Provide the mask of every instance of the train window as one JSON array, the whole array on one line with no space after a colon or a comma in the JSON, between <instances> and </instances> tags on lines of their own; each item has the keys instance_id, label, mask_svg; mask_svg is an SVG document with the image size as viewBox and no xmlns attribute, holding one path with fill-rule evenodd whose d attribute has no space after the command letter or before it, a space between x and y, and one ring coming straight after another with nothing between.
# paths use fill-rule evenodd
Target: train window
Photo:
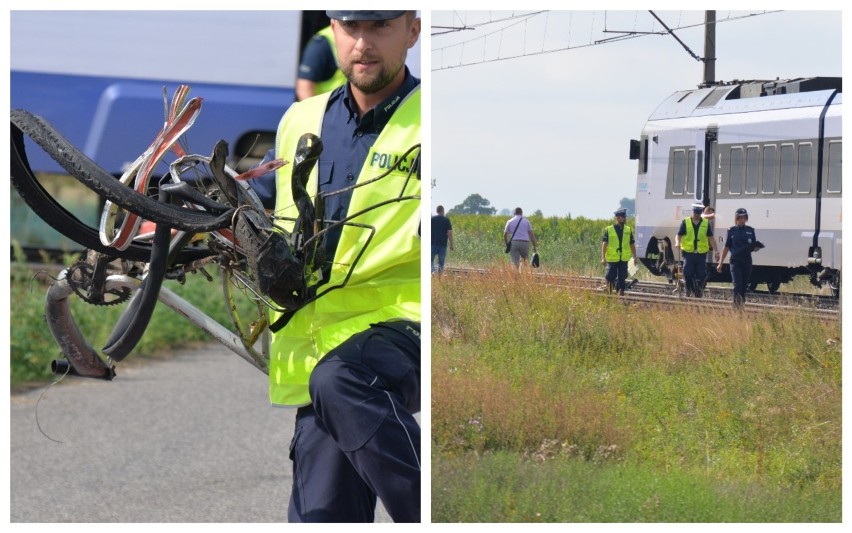
<instances>
[{"instance_id":1,"label":"train window","mask_svg":"<svg viewBox=\"0 0 852 533\"><path fill-rule=\"evenodd\" d=\"M732 147L730 154L729 192L731 194L742 194L744 170L744 156L742 147Z\"/></svg>"},{"instance_id":2,"label":"train window","mask_svg":"<svg viewBox=\"0 0 852 533\"><path fill-rule=\"evenodd\" d=\"M798 148L797 183L797 193L810 193L811 189L812 174L813 146L811 143L801 143Z\"/></svg>"},{"instance_id":3,"label":"train window","mask_svg":"<svg viewBox=\"0 0 852 533\"><path fill-rule=\"evenodd\" d=\"M778 192L782 194L792 194L793 184L795 153L794 148L792 144L784 144L781 146L780 157L779 181Z\"/></svg>"},{"instance_id":4,"label":"train window","mask_svg":"<svg viewBox=\"0 0 852 533\"><path fill-rule=\"evenodd\" d=\"M775 190L775 181L778 170L777 157L777 147L774 145L767 145L763 147L763 154L762 177L761 192L764 194L774 194Z\"/></svg>"},{"instance_id":5,"label":"train window","mask_svg":"<svg viewBox=\"0 0 852 533\"><path fill-rule=\"evenodd\" d=\"M759 155L759 146L748 146L746 149L745 187L745 193L752 195L757 194L758 190L758 182L760 166Z\"/></svg>"},{"instance_id":6,"label":"train window","mask_svg":"<svg viewBox=\"0 0 852 533\"><path fill-rule=\"evenodd\" d=\"M827 178L827 192L832 193L842 193L842 142L838 141L829 142Z\"/></svg>"},{"instance_id":7,"label":"train window","mask_svg":"<svg viewBox=\"0 0 852 533\"><path fill-rule=\"evenodd\" d=\"M677 149L673 151L672 184L672 194L681 195L685 192L685 184L687 173L687 162L686 151L682 149Z\"/></svg>"},{"instance_id":8,"label":"train window","mask_svg":"<svg viewBox=\"0 0 852 533\"><path fill-rule=\"evenodd\" d=\"M693 190L695 193L695 199L699 201L703 200L704 194L704 165L703 150L696 150L696 156L697 164L695 165L696 173Z\"/></svg>"},{"instance_id":9,"label":"train window","mask_svg":"<svg viewBox=\"0 0 852 533\"><path fill-rule=\"evenodd\" d=\"M696 155L694 149L689 149L687 157L687 162L686 193L691 196L694 195L695 189L695 159Z\"/></svg>"}]
</instances>

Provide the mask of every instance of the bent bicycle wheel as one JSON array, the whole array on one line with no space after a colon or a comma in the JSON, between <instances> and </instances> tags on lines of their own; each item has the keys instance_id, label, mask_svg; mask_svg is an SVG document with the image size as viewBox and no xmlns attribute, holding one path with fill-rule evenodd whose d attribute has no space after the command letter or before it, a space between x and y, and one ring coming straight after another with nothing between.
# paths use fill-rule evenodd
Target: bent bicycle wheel
<instances>
[{"instance_id":1,"label":"bent bicycle wheel","mask_svg":"<svg viewBox=\"0 0 852 533\"><path fill-rule=\"evenodd\" d=\"M127 210L147 220L183 231L194 233L202 233L220 229L230 224L231 213L216 215L195 209L161 203L123 184L95 163L69 142L48 123L39 117L24 110L12 110L11 115L12 130L19 129L36 143L73 177L98 194ZM20 151L25 153L25 149L20 141ZM16 136L22 141L22 136L15 135L13 130L13 142Z\"/></svg>"},{"instance_id":2,"label":"bent bicycle wheel","mask_svg":"<svg viewBox=\"0 0 852 533\"><path fill-rule=\"evenodd\" d=\"M24 130L18 127L13 120L11 124L10 176L13 185L21 197L36 214L49 225L60 233L84 247L114 257L134 261L148 261L151 254L151 244L142 242L134 243L125 250L120 251L102 244L99 237L99 229L84 223L58 203L40 183L31 169L27 158L24 142ZM207 249L190 249L183 250L177 260L179 262L187 262L211 255L211 251ZM113 181L118 181L110 175L106 174ZM26 116L19 119L26 121ZM54 158L54 154L47 152Z\"/></svg>"}]
</instances>

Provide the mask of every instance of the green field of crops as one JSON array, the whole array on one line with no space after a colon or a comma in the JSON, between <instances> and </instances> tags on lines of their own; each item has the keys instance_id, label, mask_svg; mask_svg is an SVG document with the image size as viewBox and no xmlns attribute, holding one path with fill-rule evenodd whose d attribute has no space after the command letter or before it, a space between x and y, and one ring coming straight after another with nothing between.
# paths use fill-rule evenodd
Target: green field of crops
<instances>
[{"instance_id":1,"label":"green field of crops","mask_svg":"<svg viewBox=\"0 0 852 533\"><path fill-rule=\"evenodd\" d=\"M605 227L613 221L588 219L581 217L571 218L530 216L529 219L539 242L538 250L544 267L551 269L570 270L581 275L603 275L603 267L599 264L601 239ZM455 241L455 251L448 254L446 266L451 267L480 267L498 264L507 264L509 260L502 243L502 237L505 224L509 217L478 215L458 215L450 213Z\"/></svg>"}]
</instances>

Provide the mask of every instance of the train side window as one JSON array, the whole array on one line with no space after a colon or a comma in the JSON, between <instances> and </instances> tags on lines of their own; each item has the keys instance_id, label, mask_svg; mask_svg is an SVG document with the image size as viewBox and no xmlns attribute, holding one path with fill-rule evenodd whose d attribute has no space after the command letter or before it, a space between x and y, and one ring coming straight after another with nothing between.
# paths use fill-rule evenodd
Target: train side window
<instances>
[{"instance_id":1,"label":"train side window","mask_svg":"<svg viewBox=\"0 0 852 533\"><path fill-rule=\"evenodd\" d=\"M781 146L780 157L779 182L778 192L782 194L791 194L793 187L793 178L795 169L794 165L795 159L795 152L792 144L784 144Z\"/></svg>"},{"instance_id":2,"label":"train side window","mask_svg":"<svg viewBox=\"0 0 852 533\"><path fill-rule=\"evenodd\" d=\"M677 149L673 151L672 184L672 194L677 195L683 195L685 190L685 184L687 173L687 162L686 151L682 149Z\"/></svg>"},{"instance_id":3,"label":"train side window","mask_svg":"<svg viewBox=\"0 0 852 533\"><path fill-rule=\"evenodd\" d=\"M744 156L742 147L732 147L730 154L729 192L731 194L737 195L742 194L744 170Z\"/></svg>"},{"instance_id":4,"label":"train side window","mask_svg":"<svg viewBox=\"0 0 852 533\"><path fill-rule=\"evenodd\" d=\"M694 149L689 149L687 157L687 165L686 188L686 192L689 196L693 196L695 192L695 167L696 169L695 160L696 154Z\"/></svg>"},{"instance_id":5,"label":"train side window","mask_svg":"<svg viewBox=\"0 0 852 533\"><path fill-rule=\"evenodd\" d=\"M763 154L762 177L761 192L764 194L774 194L775 190L775 183L778 170L777 153L777 147L774 145L767 145L763 147Z\"/></svg>"},{"instance_id":6,"label":"train side window","mask_svg":"<svg viewBox=\"0 0 852 533\"><path fill-rule=\"evenodd\" d=\"M695 193L695 199L698 201L702 201L704 197L704 150L696 150L696 158L697 162L695 166L696 172L694 189Z\"/></svg>"},{"instance_id":7,"label":"train side window","mask_svg":"<svg viewBox=\"0 0 852 533\"><path fill-rule=\"evenodd\" d=\"M829 143L828 156L827 181L827 192L832 193L842 193L842 142L838 141L833 141Z\"/></svg>"},{"instance_id":8,"label":"train side window","mask_svg":"<svg viewBox=\"0 0 852 533\"><path fill-rule=\"evenodd\" d=\"M806 194L811 192L811 187L813 167L813 145L810 143L801 143L798 147L797 182L797 193L802 193Z\"/></svg>"},{"instance_id":9,"label":"train side window","mask_svg":"<svg viewBox=\"0 0 852 533\"><path fill-rule=\"evenodd\" d=\"M746 149L745 187L745 193L751 195L757 194L758 190L758 183L760 166L759 153L759 146L748 146Z\"/></svg>"}]
</instances>

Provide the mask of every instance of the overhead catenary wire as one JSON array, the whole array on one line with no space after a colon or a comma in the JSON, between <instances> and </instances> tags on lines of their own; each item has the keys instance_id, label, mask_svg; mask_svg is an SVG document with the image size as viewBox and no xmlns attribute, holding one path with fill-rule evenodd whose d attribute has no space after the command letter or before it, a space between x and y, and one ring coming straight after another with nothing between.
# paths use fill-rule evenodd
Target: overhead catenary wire
<instances>
[{"instance_id":1,"label":"overhead catenary wire","mask_svg":"<svg viewBox=\"0 0 852 533\"><path fill-rule=\"evenodd\" d=\"M592 19L589 25L588 40L572 45L570 40L574 29L574 11L564 11L568 15L567 32L569 41L567 45L550 49L546 49L546 38L548 34L559 33L556 24L549 15L560 11L537 11L533 12L515 13L506 17L491 19L475 24L468 24L458 12L453 12L453 18L463 21L461 26L438 33L433 33L433 36L462 31L473 31L495 23L509 22L500 28L467 40L435 48L431 51L441 60L433 62L432 71L437 71L534 56L584 48L652 35L673 35L677 31L700 27L706 25L705 20L698 23L683 23L681 15L677 25L669 26L658 20L666 30L662 31L654 29L658 21L651 17L651 31L641 31L637 29L639 12L634 15L633 30L618 31L608 27L607 12L604 12L604 26L603 30L595 30L597 12L592 12ZM504 52L503 37L521 23L525 24L519 53ZM533 37L527 31L530 21L544 14L546 15L541 46L530 46L527 41ZM716 24L762 15L780 12L780 10L753 12L737 15L728 12L727 18L716 19ZM492 42L496 37L498 43L496 55L488 57L488 44ZM596 31L603 33L617 33L622 35L597 39L594 38ZM477 53L478 50L477 59L467 60L463 59L469 54ZM680 43L693 55L686 45Z\"/></svg>"}]
</instances>

